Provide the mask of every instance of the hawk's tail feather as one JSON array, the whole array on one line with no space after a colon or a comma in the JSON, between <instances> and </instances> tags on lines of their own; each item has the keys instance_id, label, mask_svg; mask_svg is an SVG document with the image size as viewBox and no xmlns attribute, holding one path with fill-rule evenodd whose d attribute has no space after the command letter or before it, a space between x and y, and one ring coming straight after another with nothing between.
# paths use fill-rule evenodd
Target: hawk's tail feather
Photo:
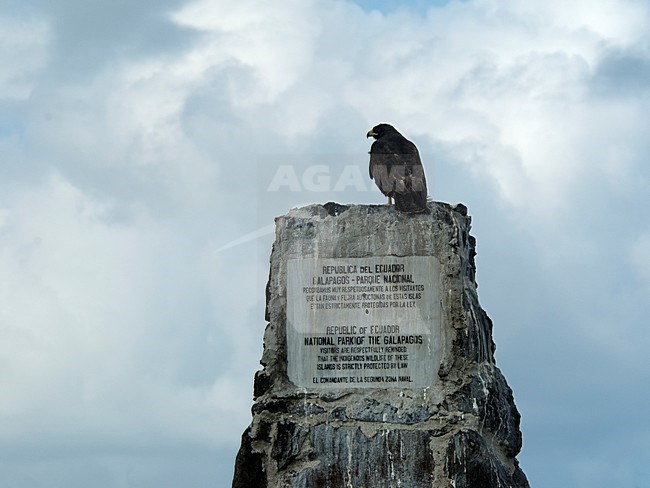
<instances>
[{"instance_id":1,"label":"hawk's tail feather","mask_svg":"<svg viewBox=\"0 0 650 488\"><path fill-rule=\"evenodd\" d=\"M395 204L395 208L399 211L406 213L428 213L429 211L427 204L427 196L426 192L409 192L404 194L394 193Z\"/></svg>"}]
</instances>

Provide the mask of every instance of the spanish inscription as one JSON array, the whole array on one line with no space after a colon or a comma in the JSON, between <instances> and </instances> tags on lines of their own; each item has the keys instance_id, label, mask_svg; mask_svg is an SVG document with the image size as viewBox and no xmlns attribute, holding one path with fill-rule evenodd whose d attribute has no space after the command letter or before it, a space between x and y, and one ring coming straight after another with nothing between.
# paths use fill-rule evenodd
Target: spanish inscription
<instances>
[{"instance_id":1,"label":"spanish inscription","mask_svg":"<svg viewBox=\"0 0 650 488\"><path fill-rule=\"evenodd\" d=\"M439 286L440 264L434 256L384 256L368 258L322 258L290 259L287 264L287 320L288 376L297 385L308 389L355 388L424 388L432 385L438 365L440 336L440 307Z\"/></svg>"}]
</instances>

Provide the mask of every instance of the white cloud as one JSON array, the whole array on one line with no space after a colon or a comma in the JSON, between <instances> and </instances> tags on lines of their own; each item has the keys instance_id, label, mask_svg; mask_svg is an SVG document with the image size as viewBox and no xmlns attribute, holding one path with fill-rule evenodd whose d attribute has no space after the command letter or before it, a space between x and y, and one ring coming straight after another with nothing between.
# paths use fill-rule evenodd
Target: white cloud
<instances>
[{"instance_id":1,"label":"white cloud","mask_svg":"<svg viewBox=\"0 0 650 488\"><path fill-rule=\"evenodd\" d=\"M320 34L318 20L312 6L312 2L294 1L277 2L270 10L264 1L250 0L235 2L215 2L204 0L187 5L172 17L181 25L207 32L208 40L193 57L200 56L212 65L233 59L256 70L258 82L264 90L262 100L270 100L294 84L305 71L312 60L312 51L313 39ZM260 94L255 92L235 95L234 101L244 105L259 98Z\"/></svg>"},{"instance_id":2,"label":"white cloud","mask_svg":"<svg viewBox=\"0 0 650 488\"><path fill-rule=\"evenodd\" d=\"M0 17L0 63L4 68L0 73L0 100L24 100L29 96L35 85L34 77L43 69L46 59L46 48L49 41L50 30L46 21L38 18L24 19L17 17Z\"/></svg>"},{"instance_id":3,"label":"white cloud","mask_svg":"<svg viewBox=\"0 0 650 488\"><path fill-rule=\"evenodd\" d=\"M110 207L95 200L55 175L42 186L26 192L10 203L1 232L0 265L4 276L12 276L0 286L2 341L0 352L3 366L0 416L15 419L0 430L3 442L33 443L58 436L86 437L140 444L164 431L173 439L217 445L237 434L224 415L244 420L246 398L223 400L223 393L232 389L238 373L226 367L229 378L216 371L208 373L216 380L194 387L178 378L182 363L195 354L192 350L225 327L207 306L202 310L184 310L201 303L193 295L203 294L209 283L204 282L200 262L192 259L192 251L172 229L143 215L128 224L109 222ZM223 346L213 345L208 353L218 355ZM212 322L201 335L201 322Z\"/></svg>"},{"instance_id":4,"label":"white cloud","mask_svg":"<svg viewBox=\"0 0 650 488\"><path fill-rule=\"evenodd\" d=\"M209 40L192 57L199 66L222 66L227 58L252 70L248 83L227 84L233 111L258 133L266 127L285 137L316 130L323 117L343 106L352 107L370 123L391 118L406 132L422 133L445 143L481 176L493 180L507 202L525 208L526 212L551 212L552 216L568 204L573 185L585 174L608 169L590 157L585 139L593 138L592 120L605 120L605 113L592 113L589 88L590 78L604 46L635 44L644 31L643 5L607 2L582 10L583 17L566 16L566 9L556 4L484 1L453 4L447 9L432 9L424 19L404 11L389 15L365 14L342 3L327 8L320 4L298 7L287 1L272 15L261 15L254 5L240 4L236 7L208 2L194 3L174 17L185 25L206 30ZM619 127L634 127L638 121L631 113ZM293 26L281 35L274 29L277 21ZM601 111L616 110L616 101L601 103ZM604 18L614 19L611 24L601 22Z\"/></svg>"},{"instance_id":5,"label":"white cloud","mask_svg":"<svg viewBox=\"0 0 650 488\"><path fill-rule=\"evenodd\" d=\"M639 235L635 241L632 244L629 255L630 264L640 278L645 281L649 292L650 290L650 231L645 231Z\"/></svg>"},{"instance_id":6,"label":"white cloud","mask_svg":"<svg viewBox=\"0 0 650 488\"><path fill-rule=\"evenodd\" d=\"M648 20L647 15L647 4L639 0L628 1L608 0L593 2L586 0L573 1L570 5L560 1L538 2L527 2L519 0L505 4L526 19L542 17L542 22L559 28L578 33L588 33L599 39L623 44L635 43L647 33Z\"/></svg>"},{"instance_id":7,"label":"white cloud","mask_svg":"<svg viewBox=\"0 0 650 488\"><path fill-rule=\"evenodd\" d=\"M106 63L64 65L85 71L64 73L53 42L72 21L1 19L2 65L15 67L0 76L0 86L14 104L8 125L24 127L20 137L0 133L0 147L6 160L0 168L0 275L0 326L0 410L2 443L55 441L100 445L196 444L208 448L226 445L232 450L248 420L253 375L261 350L264 290L270 246L266 229L273 216L305 201L339 200L383 204L380 192L338 191L335 184L344 169L367 164L365 131L376 122L391 122L419 144L436 197L469 203L478 234L481 293L492 300L496 331L509 341L499 353L520 383L514 394L535 399L529 437L543 433L545 425L536 423L551 406L533 389L536 382L556 388L549 398L559 398L570 422L579 402L606 403L597 382L625 373L628 379L617 384L633 385L642 369L647 297L627 282L650 282L649 239L640 226L648 204L648 101L646 84L648 5L638 1L557 2L476 0L432 8L423 17L405 9L389 14L367 12L346 1L276 1L192 1L169 15L173 24L198 34L181 49L129 50L129 39L111 39L108 27L98 48ZM284 164L296 169L302 192L268 192L275 171ZM309 168L330 167L328 191L308 191ZM565 486L585 477L564 466ZM594 409L594 419L612 420L604 409ZM253 238L265 239L263 249L254 248ZM95 59L85 51L70 58ZM61 45L74 50L74 38ZM241 182L256 177L253 187ZM576 391L574 378L585 383Z\"/></svg>"}]
</instances>

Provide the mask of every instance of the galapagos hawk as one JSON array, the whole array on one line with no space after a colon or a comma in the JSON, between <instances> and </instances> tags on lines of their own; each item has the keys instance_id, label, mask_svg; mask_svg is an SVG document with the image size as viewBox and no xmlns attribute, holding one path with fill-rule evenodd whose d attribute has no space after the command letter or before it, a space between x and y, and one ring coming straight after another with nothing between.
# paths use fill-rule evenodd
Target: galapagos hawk
<instances>
[{"instance_id":1,"label":"galapagos hawk","mask_svg":"<svg viewBox=\"0 0 650 488\"><path fill-rule=\"evenodd\" d=\"M407 213L422 213L428 211L426 181L424 171L418 151L415 145L389 124L382 123L373 127L366 136L375 138L370 150L369 174L383 194L388 197L388 205L393 198L396 210Z\"/></svg>"}]
</instances>

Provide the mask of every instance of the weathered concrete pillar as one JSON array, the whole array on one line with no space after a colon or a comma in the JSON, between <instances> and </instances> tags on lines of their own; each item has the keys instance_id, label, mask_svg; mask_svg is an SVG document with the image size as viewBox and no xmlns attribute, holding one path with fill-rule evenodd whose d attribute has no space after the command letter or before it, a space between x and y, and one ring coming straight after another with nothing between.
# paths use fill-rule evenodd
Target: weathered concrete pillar
<instances>
[{"instance_id":1,"label":"weathered concrete pillar","mask_svg":"<svg viewBox=\"0 0 650 488\"><path fill-rule=\"evenodd\" d=\"M515 458L521 447L520 418L510 389L495 363L491 321L478 303L475 280L474 239L469 235L470 221L465 207L432 202L429 215L404 215L387 206L345 206L332 203L295 209L276 220L276 234L267 289L266 328L261 370L255 375L253 421L244 433L235 468L233 488L293 487L300 488L388 487L425 488L529 487L528 483Z\"/></svg>"}]
</instances>

